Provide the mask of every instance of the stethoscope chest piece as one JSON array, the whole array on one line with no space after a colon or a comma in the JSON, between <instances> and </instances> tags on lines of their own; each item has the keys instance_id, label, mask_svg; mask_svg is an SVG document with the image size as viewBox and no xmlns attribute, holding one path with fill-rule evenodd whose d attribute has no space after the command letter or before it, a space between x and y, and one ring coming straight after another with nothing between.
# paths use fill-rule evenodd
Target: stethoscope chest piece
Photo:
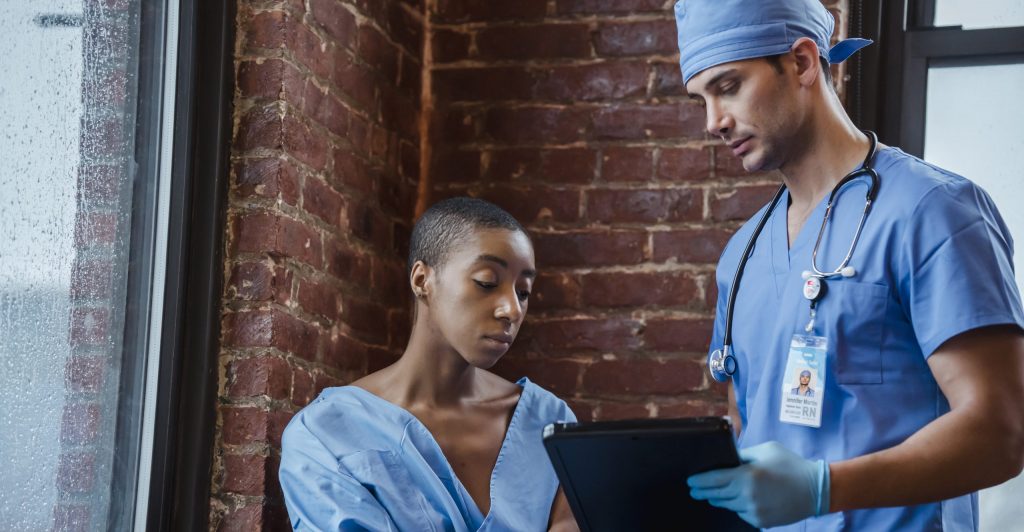
<instances>
[{"instance_id":1,"label":"stethoscope chest piece","mask_svg":"<svg viewBox=\"0 0 1024 532\"><path fill-rule=\"evenodd\" d=\"M708 356L708 364L709 372L715 381L724 383L728 381L736 371L737 367L737 362L735 358L729 351L729 346L723 346L723 348L715 350Z\"/></svg>"}]
</instances>

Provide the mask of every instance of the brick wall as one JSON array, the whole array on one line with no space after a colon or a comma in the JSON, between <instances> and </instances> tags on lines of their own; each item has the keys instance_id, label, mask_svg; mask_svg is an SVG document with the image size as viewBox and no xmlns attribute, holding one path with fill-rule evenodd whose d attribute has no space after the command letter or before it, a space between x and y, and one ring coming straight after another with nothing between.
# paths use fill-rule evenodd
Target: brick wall
<instances>
[{"instance_id":1,"label":"brick wall","mask_svg":"<svg viewBox=\"0 0 1024 532\"><path fill-rule=\"evenodd\" d=\"M403 268L419 176L419 114L422 66L423 6L413 0L241 0L237 24L235 117L228 224L219 396L210 517L210 530L289 530L277 477L281 431L291 416L325 387L345 383L394 359L405 343L410 324Z\"/></svg>"},{"instance_id":2,"label":"brick wall","mask_svg":"<svg viewBox=\"0 0 1024 532\"><path fill-rule=\"evenodd\" d=\"M582 419L687 415L724 412L724 387L710 386L701 366L712 321L714 264L728 236L775 189L774 175L744 175L736 161L703 132L703 110L688 102L680 83L670 0L241 0L239 5L235 114L219 399L210 530L285 530L288 522L277 480L281 431L292 415L326 386L344 384L392 361L404 346L409 325L404 260L414 210L446 196L468 194L496 201L533 231L541 271L526 328L497 371L513 379L524 374L569 400ZM844 0L829 6L843 18ZM421 118L430 133L421 137Z\"/></svg>"},{"instance_id":3,"label":"brick wall","mask_svg":"<svg viewBox=\"0 0 1024 532\"><path fill-rule=\"evenodd\" d=\"M434 198L467 193L497 202L527 224L534 236L540 272L527 321L518 341L496 368L509 379L524 375L570 400L580 419L681 416L724 413L726 387L710 385L703 366L713 319L715 262L730 233L768 199L777 186L777 175L746 175L737 160L704 132L704 111L685 97L677 62L676 39L671 0L525 0L514 2L439 0L430 9L434 114L430 140L433 154L429 178ZM843 2L828 5L839 20L845 19Z\"/></svg>"}]
</instances>

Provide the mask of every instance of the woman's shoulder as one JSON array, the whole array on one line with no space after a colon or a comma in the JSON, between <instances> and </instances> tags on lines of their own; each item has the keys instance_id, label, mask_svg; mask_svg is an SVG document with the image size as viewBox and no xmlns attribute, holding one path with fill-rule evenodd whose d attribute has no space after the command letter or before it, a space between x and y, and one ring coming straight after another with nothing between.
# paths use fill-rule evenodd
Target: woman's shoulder
<instances>
[{"instance_id":1,"label":"woman's shoulder","mask_svg":"<svg viewBox=\"0 0 1024 532\"><path fill-rule=\"evenodd\" d=\"M564 422L575 422L576 418L568 404L552 392L533 382L524 376L515 383L523 388L523 397L528 399L529 410L532 416L545 423Z\"/></svg>"},{"instance_id":2,"label":"woman's shoulder","mask_svg":"<svg viewBox=\"0 0 1024 532\"><path fill-rule=\"evenodd\" d=\"M385 450L400 440L407 422L393 406L360 387L350 385L325 389L311 403L299 411L288 424L284 432L284 446L299 439L316 439L338 457L370 449Z\"/></svg>"}]
</instances>

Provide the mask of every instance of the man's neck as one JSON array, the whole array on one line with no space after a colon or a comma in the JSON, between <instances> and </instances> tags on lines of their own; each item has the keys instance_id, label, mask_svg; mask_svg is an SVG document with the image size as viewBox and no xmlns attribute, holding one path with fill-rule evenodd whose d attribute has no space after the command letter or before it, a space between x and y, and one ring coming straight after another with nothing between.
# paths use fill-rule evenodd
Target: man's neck
<instances>
[{"instance_id":1,"label":"man's neck","mask_svg":"<svg viewBox=\"0 0 1024 532\"><path fill-rule=\"evenodd\" d=\"M810 134L802 141L803 145L794 150L795 157L780 168L791 199L791 207L797 212L808 212L821 201L844 176L861 165L869 148L870 142L867 136L856 128L843 111L831 111L826 113L809 128Z\"/></svg>"}]
</instances>

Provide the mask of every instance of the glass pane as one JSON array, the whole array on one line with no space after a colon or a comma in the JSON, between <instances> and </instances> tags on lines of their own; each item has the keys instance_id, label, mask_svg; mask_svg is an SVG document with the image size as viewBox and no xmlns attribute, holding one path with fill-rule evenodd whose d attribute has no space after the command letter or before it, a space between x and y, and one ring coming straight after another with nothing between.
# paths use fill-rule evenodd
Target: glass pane
<instances>
[{"instance_id":1,"label":"glass pane","mask_svg":"<svg viewBox=\"0 0 1024 532\"><path fill-rule=\"evenodd\" d=\"M1015 241L1015 262L1018 288L1024 293L1024 267L1020 250L1024 243L1024 193L1020 169L1024 164L1024 133L1019 126L1024 120L1024 101L1020 97L1020 87L1024 87L1024 63L1003 65L934 67L929 70L928 81L924 158L928 161L965 176L982 186L993 198ZM1024 520L1024 475L1000 486L981 491L981 531L999 531L1016 529Z\"/></svg>"},{"instance_id":2,"label":"glass pane","mask_svg":"<svg viewBox=\"0 0 1024 532\"><path fill-rule=\"evenodd\" d=\"M113 466L124 450L139 443L116 441L121 401L138 404L142 397L120 397L125 356L138 357L140 352L123 349L133 206L140 206L133 194L132 178L154 179L145 169L135 176L134 147L140 1L35 0L30 2L0 2L0 45L5 73L0 78L0 140L4 146L5 163L0 169L0 405L0 530L117 530L120 517L109 512L112 503L130 517L134 492L111 494L116 477L126 474Z\"/></svg>"},{"instance_id":3,"label":"glass pane","mask_svg":"<svg viewBox=\"0 0 1024 532\"><path fill-rule=\"evenodd\" d=\"M974 29L1024 26L1024 3L1019 0L946 0L935 0L935 26L954 26L961 25L965 29Z\"/></svg>"}]
</instances>

